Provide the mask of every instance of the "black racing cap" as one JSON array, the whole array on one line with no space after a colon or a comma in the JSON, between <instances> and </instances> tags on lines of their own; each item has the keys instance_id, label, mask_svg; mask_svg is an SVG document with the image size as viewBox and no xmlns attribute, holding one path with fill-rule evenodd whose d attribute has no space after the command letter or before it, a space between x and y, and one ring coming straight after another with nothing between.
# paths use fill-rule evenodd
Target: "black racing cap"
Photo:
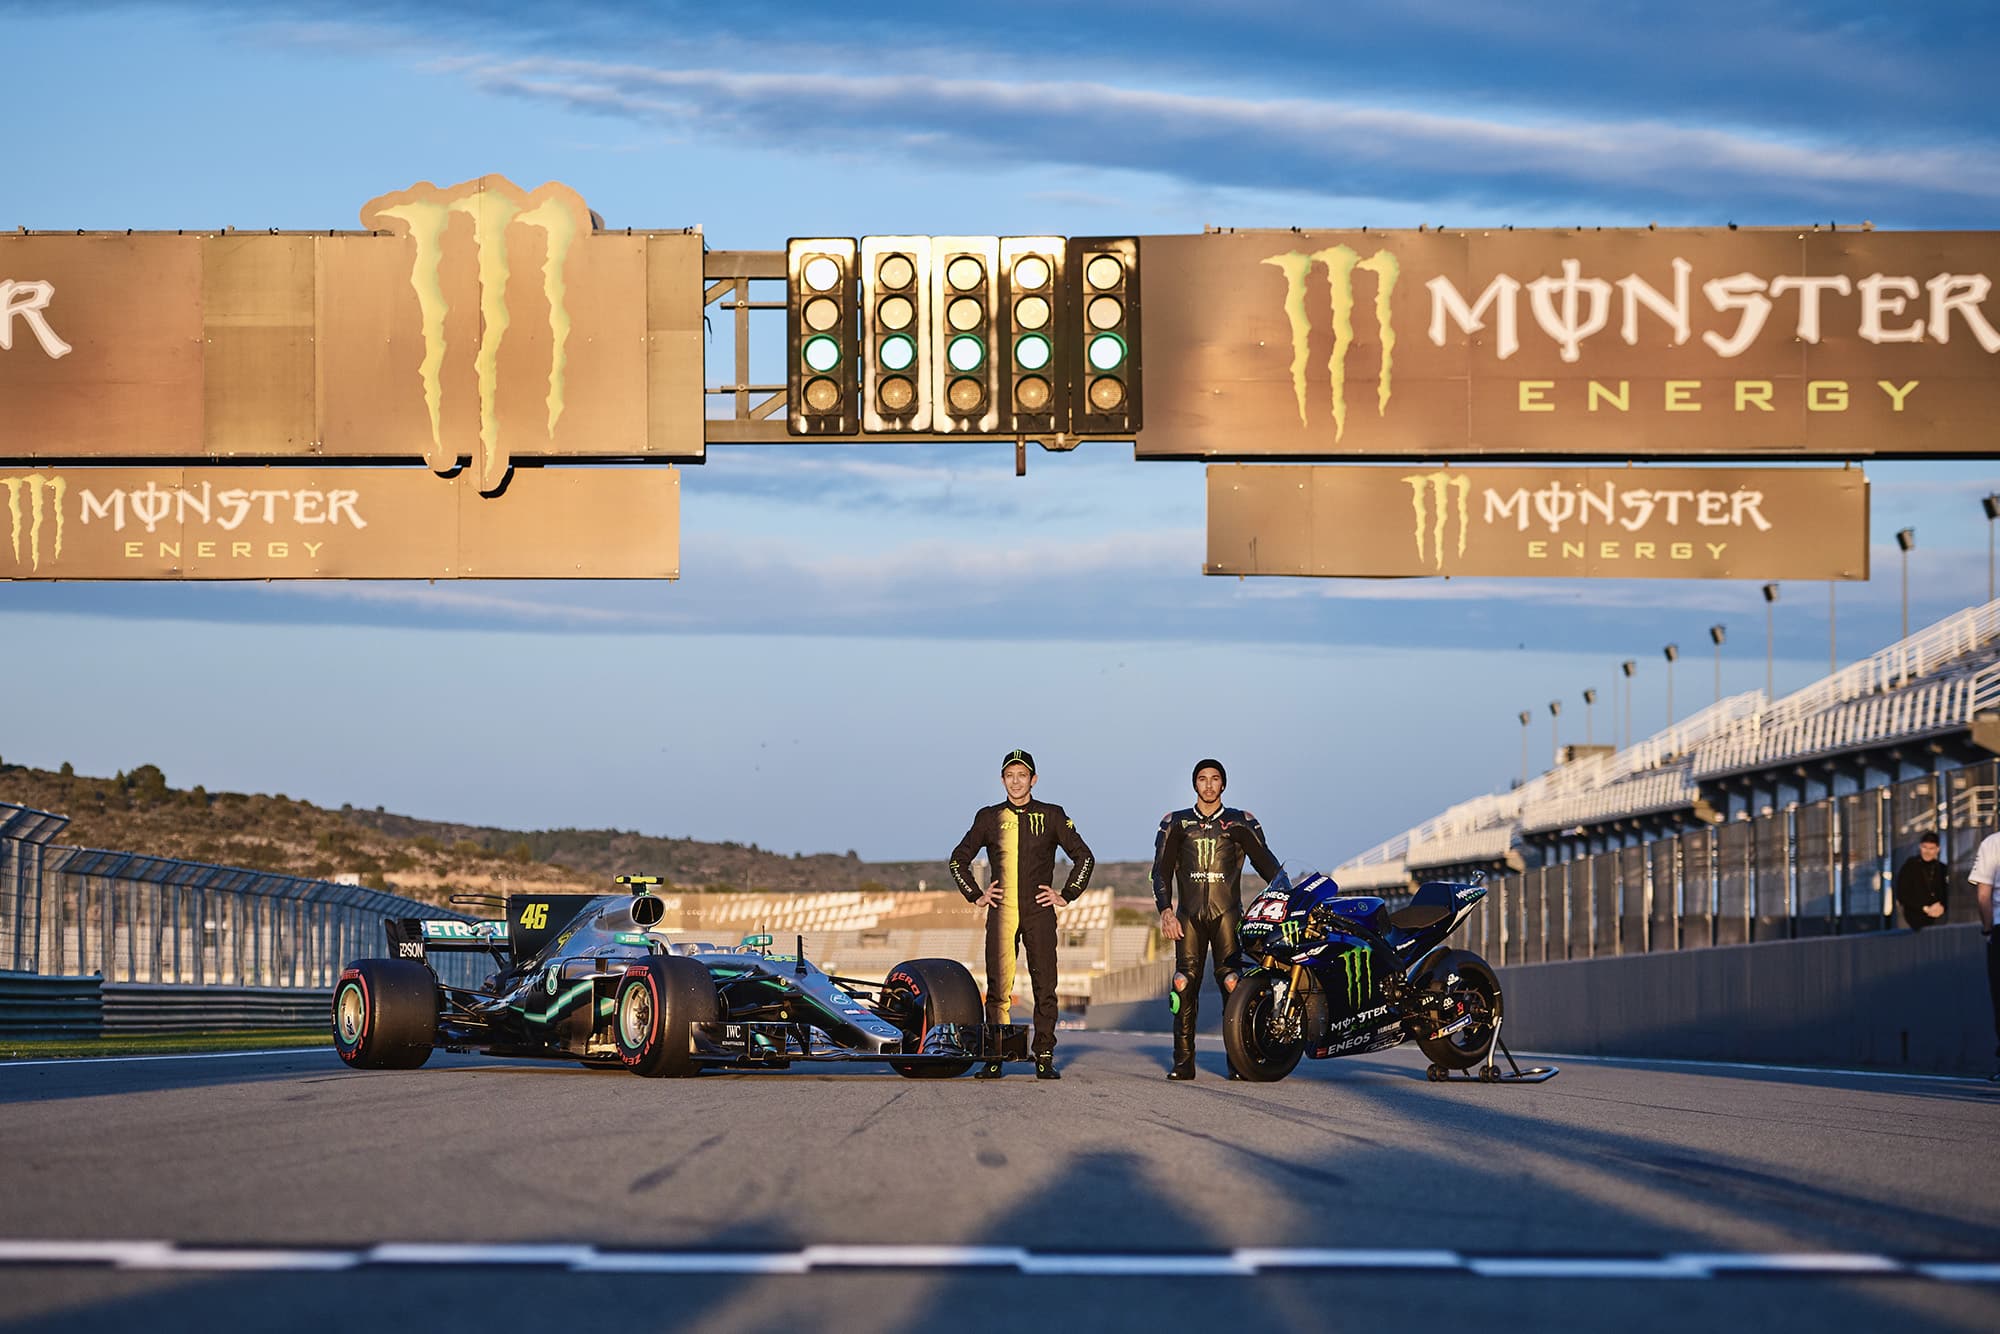
<instances>
[{"instance_id":1,"label":"black racing cap","mask_svg":"<svg viewBox=\"0 0 2000 1334\"><path fill-rule=\"evenodd\" d=\"M1002 773L1009 766L1015 764L1025 765L1032 777L1037 773L1034 759L1031 753L1025 750L1017 748L1009 752L1003 760Z\"/></svg>"},{"instance_id":2,"label":"black racing cap","mask_svg":"<svg viewBox=\"0 0 2000 1334\"><path fill-rule=\"evenodd\" d=\"M1226 770L1219 760L1212 758L1204 758L1197 762L1191 774L1191 782L1198 777L1203 769L1212 768L1217 771L1226 787L1227 779Z\"/></svg>"}]
</instances>

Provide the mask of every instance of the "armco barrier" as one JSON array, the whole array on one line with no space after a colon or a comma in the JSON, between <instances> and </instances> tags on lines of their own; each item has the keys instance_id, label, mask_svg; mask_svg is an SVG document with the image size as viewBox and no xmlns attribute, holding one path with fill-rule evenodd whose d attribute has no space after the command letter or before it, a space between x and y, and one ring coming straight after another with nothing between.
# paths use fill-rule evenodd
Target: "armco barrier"
<instances>
[{"instance_id":1,"label":"armco barrier","mask_svg":"<svg viewBox=\"0 0 2000 1334\"><path fill-rule=\"evenodd\" d=\"M107 983L102 986L103 1031L107 1034L181 1032L216 1032L242 1030L316 1027L330 1024L331 988L199 987L165 984Z\"/></svg>"},{"instance_id":2,"label":"armco barrier","mask_svg":"<svg viewBox=\"0 0 2000 1334\"><path fill-rule=\"evenodd\" d=\"M49 977L17 972L0 972L0 1037L95 1035L99 1030L102 1017L99 977Z\"/></svg>"},{"instance_id":3,"label":"armco barrier","mask_svg":"<svg viewBox=\"0 0 2000 1334\"><path fill-rule=\"evenodd\" d=\"M1506 1039L1518 1051L1893 1069L1927 1073L1985 1075L1994 1071L1994 1037L1984 966L1984 943L1975 925L1961 924L1913 932L1902 930L1502 968Z\"/></svg>"},{"instance_id":4,"label":"armco barrier","mask_svg":"<svg viewBox=\"0 0 2000 1334\"><path fill-rule=\"evenodd\" d=\"M168 984L103 983L98 977L52 977L0 971L0 1037L23 1038L148 1033L188 1033L270 1029L309 1029L329 1024L331 988L204 987Z\"/></svg>"}]
</instances>

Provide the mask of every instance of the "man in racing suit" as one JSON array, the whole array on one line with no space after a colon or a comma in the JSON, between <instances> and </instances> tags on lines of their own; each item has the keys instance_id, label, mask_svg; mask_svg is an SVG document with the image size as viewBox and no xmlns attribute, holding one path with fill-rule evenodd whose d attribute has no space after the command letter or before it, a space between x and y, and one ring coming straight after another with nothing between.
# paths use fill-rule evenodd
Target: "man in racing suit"
<instances>
[{"instance_id":1,"label":"man in racing suit","mask_svg":"<svg viewBox=\"0 0 2000 1334\"><path fill-rule=\"evenodd\" d=\"M1180 1081L1195 1078L1194 1042L1199 990L1207 955L1213 951L1217 982L1225 997L1237 983L1241 868L1246 857L1269 884L1281 881L1284 875L1254 815L1220 804L1227 774L1218 759L1199 760L1192 775L1197 800L1194 807L1170 812L1159 824L1151 881L1163 936L1175 943L1175 972L1169 1000L1174 1020L1173 1062L1167 1078ZM1180 882L1178 913L1171 902L1174 878Z\"/></svg>"},{"instance_id":2,"label":"man in racing suit","mask_svg":"<svg viewBox=\"0 0 2000 1334\"><path fill-rule=\"evenodd\" d=\"M1032 755L1019 749L1008 752L1000 772L1007 799L978 811L971 826L951 854L949 869L955 885L968 901L989 907L986 927L987 1021L996 1025L1009 1022L1017 949L1025 944L1034 997L1034 1051L1038 1079L1060 1079L1052 1061L1057 1013L1056 906L1074 901L1085 890L1094 864L1091 852L1061 807L1030 798L1037 776ZM983 894L971 878L971 863L980 849L986 850L992 875ZM1073 867L1062 891L1053 890L1055 848L1059 847L1068 855ZM987 1063L976 1077L993 1079L1004 1072L998 1061Z\"/></svg>"}]
</instances>

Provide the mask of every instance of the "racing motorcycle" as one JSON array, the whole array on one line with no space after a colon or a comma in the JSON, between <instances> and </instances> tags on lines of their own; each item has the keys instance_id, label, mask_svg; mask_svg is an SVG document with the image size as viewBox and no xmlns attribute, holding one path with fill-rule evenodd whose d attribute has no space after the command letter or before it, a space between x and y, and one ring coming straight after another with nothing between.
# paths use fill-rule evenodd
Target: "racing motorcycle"
<instances>
[{"instance_id":1,"label":"racing motorcycle","mask_svg":"<svg viewBox=\"0 0 2000 1334\"><path fill-rule=\"evenodd\" d=\"M1248 905L1241 922L1240 941L1247 967L1225 1005L1221 1026L1230 1065L1247 1080L1271 1083L1291 1073L1303 1057L1323 1058L1377 1052L1413 1039L1431 1060L1427 1077L1438 1081L1481 1064L1481 1080L1502 1078L1490 1058L1502 1020L1502 993L1496 974L1480 956L1444 944L1487 892L1480 883L1425 882L1406 906L1391 912L1380 897L1340 896L1337 885L1322 873L1307 871L1280 879Z\"/></svg>"}]
</instances>

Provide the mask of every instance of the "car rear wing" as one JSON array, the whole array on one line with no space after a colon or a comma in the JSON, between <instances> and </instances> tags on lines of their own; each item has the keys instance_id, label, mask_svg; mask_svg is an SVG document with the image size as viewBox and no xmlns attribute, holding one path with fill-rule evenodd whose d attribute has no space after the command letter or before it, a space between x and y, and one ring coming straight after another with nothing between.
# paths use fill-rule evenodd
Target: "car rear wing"
<instances>
[{"instance_id":1,"label":"car rear wing","mask_svg":"<svg viewBox=\"0 0 2000 1334\"><path fill-rule=\"evenodd\" d=\"M503 920L428 919L408 917L385 919L386 929L391 957L423 961L430 951L500 953L511 953L509 923Z\"/></svg>"}]
</instances>

